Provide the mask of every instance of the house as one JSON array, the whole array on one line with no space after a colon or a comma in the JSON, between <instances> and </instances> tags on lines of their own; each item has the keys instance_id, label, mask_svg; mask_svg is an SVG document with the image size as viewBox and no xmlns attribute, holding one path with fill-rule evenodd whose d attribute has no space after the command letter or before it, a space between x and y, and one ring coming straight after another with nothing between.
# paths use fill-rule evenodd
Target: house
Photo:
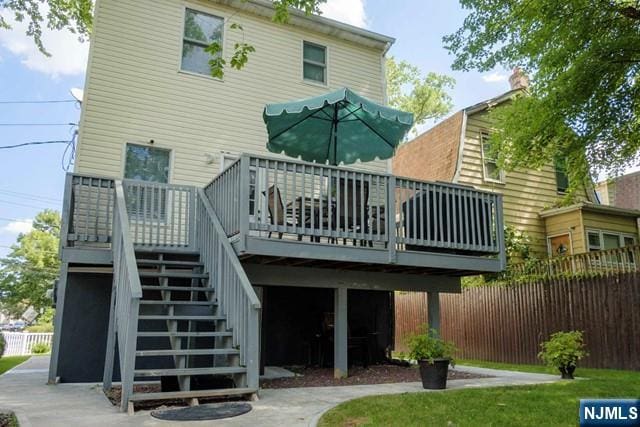
<instances>
[{"instance_id":1,"label":"house","mask_svg":"<svg viewBox=\"0 0 640 427\"><path fill-rule=\"evenodd\" d=\"M609 248L629 245L638 243L638 228L636 219L640 217L640 212L613 208L598 204L591 192L586 189L579 195L579 202L571 206L561 207L568 184L568 176L561 168L551 163L539 170L523 168L508 172L501 170L489 151L489 141L492 125L488 115L490 109L498 108L526 92L528 80L521 70L516 69L510 79L511 91L459 111L411 141L401 146L393 160L393 174L400 176L465 185L503 194L505 224L528 235L531 240L531 251L539 257L553 257Z\"/></svg>"},{"instance_id":2,"label":"house","mask_svg":"<svg viewBox=\"0 0 640 427\"><path fill-rule=\"evenodd\" d=\"M596 193L600 202L604 205L608 205L626 209L631 209L640 210L640 172L634 172L613 179L600 182L596 186Z\"/></svg>"},{"instance_id":3,"label":"house","mask_svg":"<svg viewBox=\"0 0 640 427\"><path fill-rule=\"evenodd\" d=\"M469 187L395 177L387 172L387 163L378 161L346 167L304 162L266 153L267 136L262 117L265 104L309 98L346 86L378 103L385 103L384 63L392 38L323 18L294 12L289 25L272 23L272 2L261 0L177 0L124 2L104 0L97 1L74 173L67 175L61 233L62 270L56 292L55 332L49 378L51 382L100 382L107 391L114 381L122 381L121 407L129 410L133 402L151 399L251 395L259 391L259 372L264 365L332 365L338 378L347 375L350 360L366 363L383 360L393 346L393 291L417 290L429 293L430 323L438 327L438 292L460 292L460 276L502 271L505 261L500 194ZM227 69L223 79L211 78L204 46L214 39L222 45L225 58L236 43L245 40L256 48L244 70ZM153 393L132 392L135 381L160 381L161 389Z\"/></svg>"}]
</instances>

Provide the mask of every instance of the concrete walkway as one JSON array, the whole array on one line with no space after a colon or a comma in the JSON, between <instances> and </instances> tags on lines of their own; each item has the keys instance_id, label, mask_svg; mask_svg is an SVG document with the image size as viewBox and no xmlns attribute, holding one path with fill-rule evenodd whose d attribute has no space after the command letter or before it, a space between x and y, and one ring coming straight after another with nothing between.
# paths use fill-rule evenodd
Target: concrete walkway
<instances>
[{"instance_id":1,"label":"concrete walkway","mask_svg":"<svg viewBox=\"0 0 640 427\"><path fill-rule=\"evenodd\" d=\"M173 423L153 419L146 410L131 416L121 413L106 398L97 384L61 384L53 386L46 385L48 357L39 356L32 358L0 377L0 409L12 409L18 417L21 427L40 426L54 427L115 426L169 426ZM252 403L253 411L240 417L219 421L179 423L180 427L204 425L211 426L313 426L324 412L342 402L363 396L412 392L431 392L422 389L420 382L395 384L265 390L261 391L261 400ZM448 381L448 390L454 389L547 383L559 380L558 376L535 374L457 366L458 370L494 376L490 378Z\"/></svg>"}]
</instances>

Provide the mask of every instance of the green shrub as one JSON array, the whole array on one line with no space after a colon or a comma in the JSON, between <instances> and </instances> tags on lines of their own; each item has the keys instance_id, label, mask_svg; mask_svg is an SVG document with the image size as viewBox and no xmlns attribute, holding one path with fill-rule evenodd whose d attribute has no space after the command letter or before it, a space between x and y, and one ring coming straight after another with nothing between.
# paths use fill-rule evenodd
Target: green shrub
<instances>
[{"instance_id":1,"label":"green shrub","mask_svg":"<svg viewBox=\"0 0 640 427\"><path fill-rule=\"evenodd\" d=\"M408 357L416 361L425 360L432 364L435 359L449 359L452 366L455 364L453 357L457 350L453 343L444 340L440 338L438 332L434 329L430 329L425 325L422 332L408 337L407 342L407 346L409 350Z\"/></svg>"},{"instance_id":2,"label":"green shrub","mask_svg":"<svg viewBox=\"0 0 640 427\"><path fill-rule=\"evenodd\" d=\"M560 369L575 368L578 361L589 355L585 350L582 331L571 331L569 332L557 332L551 335L549 340L540 344L542 350L537 356L548 366Z\"/></svg>"},{"instance_id":3,"label":"green shrub","mask_svg":"<svg viewBox=\"0 0 640 427\"><path fill-rule=\"evenodd\" d=\"M32 354L46 354L50 352L50 347L48 344L42 343L37 343L32 346L31 351Z\"/></svg>"},{"instance_id":4,"label":"green shrub","mask_svg":"<svg viewBox=\"0 0 640 427\"><path fill-rule=\"evenodd\" d=\"M0 334L0 359L3 355L5 350L6 345L4 337L1 332Z\"/></svg>"},{"instance_id":5,"label":"green shrub","mask_svg":"<svg viewBox=\"0 0 640 427\"><path fill-rule=\"evenodd\" d=\"M25 329L26 332L37 333L48 333L53 332L54 327L52 323L47 323L45 324L38 324L32 325L30 326Z\"/></svg>"}]
</instances>

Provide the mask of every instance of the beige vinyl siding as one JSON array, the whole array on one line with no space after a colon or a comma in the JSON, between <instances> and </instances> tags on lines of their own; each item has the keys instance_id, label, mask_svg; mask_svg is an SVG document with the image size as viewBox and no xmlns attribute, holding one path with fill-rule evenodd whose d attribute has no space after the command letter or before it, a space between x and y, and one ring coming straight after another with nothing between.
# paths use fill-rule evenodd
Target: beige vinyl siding
<instances>
[{"instance_id":1,"label":"beige vinyl siding","mask_svg":"<svg viewBox=\"0 0 640 427\"><path fill-rule=\"evenodd\" d=\"M598 230L607 231L632 235L638 237L638 233L637 218L626 216L620 216L602 213L583 211L583 222L585 230Z\"/></svg>"},{"instance_id":2,"label":"beige vinyl siding","mask_svg":"<svg viewBox=\"0 0 640 427\"><path fill-rule=\"evenodd\" d=\"M544 220L546 227L547 236L555 236L570 233L571 235L573 254L577 254L586 252L585 245L585 240L584 229L581 222L581 210L576 210L564 213L545 218Z\"/></svg>"},{"instance_id":3,"label":"beige vinyl siding","mask_svg":"<svg viewBox=\"0 0 640 427\"><path fill-rule=\"evenodd\" d=\"M483 175L483 164L480 137L481 131L490 131L491 125L485 112L481 112L468 116L462 159L459 176L457 182L472 185L478 188L498 192L504 194L504 213L505 223L527 233L532 239L533 250L541 256L546 256L547 252L545 223L538 213L544 209L552 206L562 198L557 193L554 167L548 166L540 170L526 169L507 172L505 184L485 181Z\"/></svg>"},{"instance_id":4,"label":"beige vinyl siding","mask_svg":"<svg viewBox=\"0 0 640 427\"><path fill-rule=\"evenodd\" d=\"M172 149L172 169L170 179L172 183L204 185L220 171L221 152L237 155L241 153L269 154L265 147L267 135L262 116L264 105L273 102L282 102L314 96L346 86L377 102L384 102L383 85L382 51L293 27L274 24L268 19L248 14L209 1L145 0L126 2L111 0L99 0L96 6L97 13L88 69L76 167L76 172L122 177L124 148L126 143L146 144L153 139L155 147ZM179 71L181 61L184 7L227 18L244 26L245 40L256 48L244 70L238 71L227 67L223 81ZM328 47L328 86L304 83L302 77L302 47L305 40ZM224 39L224 58L229 59L235 43L242 40L242 34L227 24ZM370 164L354 166L378 172L386 172L386 162L374 162ZM213 163L207 163L207 156L213 159Z\"/></svg>"}]
</instances>

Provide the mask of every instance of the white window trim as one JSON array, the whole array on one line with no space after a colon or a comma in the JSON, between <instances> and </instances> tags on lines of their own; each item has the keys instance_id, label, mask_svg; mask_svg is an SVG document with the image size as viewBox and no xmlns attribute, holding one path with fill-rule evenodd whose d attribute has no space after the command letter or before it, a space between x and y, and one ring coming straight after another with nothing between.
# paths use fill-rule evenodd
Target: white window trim
<instances>
[{"instance_id":1,"label":"white window trim","mask_svg":"<svg viewBox=\"0 0 640 427\"><path fill-rule=\"evenodd\" d=\"M589 233L593 233L598 234L599 238L599 250L604 250L604 234L613 235L617 236L619 240L620 248L624 247L624 239L629 238L633 239L635 245L638 241L637 236L628 233L624 233L613 231L598 229L586 229L586 248L588 252L591 252L591 246L589 242Z\"/></svg>"},{"instance_id":2,"label":"white window trim","mask_svg":"<svg viewBox=\"0 0 640 427\"><path fill-rule=\"evenodd\" d=\"M481 130L479 139L480 143L482 163L482 168L483 180L486 182L502 184L506 184L506 175L504 169L499 169L500 173L500 179L491 178L487 174L486 167L486 163L489 162L496 163L496 167L498 167L496 161L492 159L487 159L485 155L484 142L484 134L488 135L491 133L486 130Z\"/></svg>"},{"instance_id":3,"label":"white window trim","mask_svg":"<svg viewBox=\"0 0 640 427\"><path fill-rule=\"evenodd\" d=\"M223 20L223 24L221 50L220 55L224 58L226 39L227 41L227 24L228 18L218 11L204 10L201 6L185 5L182 9L182 17L181 32L179 40L178 57L177 69L179 74L203 78L213 81L224 82L224 78L213 77L211 74L204 74L182 69L182 59L185 36L185 25L187 9L200 13L212 16Z\"/></svg>"},{"instance_id":4,"label":"white window trim","mask_svg":"<svg viewBox=\"0 0 640 427\"><path fill-rule=\"evenodd\" d=\"M305 84L326 88L329 87L329 72L330 54L330 50L329 46L318 42L303 39L301 41L300 74L301 81ZM306 79L304 76L304 66L305 62L309 62L311 64L321 66L322 64L311 61L304 60L304 47L305 43L319 47L325 48L325 62L324 67L325 81L324 83L314 80Z\"/></svg>"},{"instance_id":5,"label":"white window trim","mask_svg":"<svg viewBox=\"0 0 640 427\"><path fill-rule=\"evenodd\" d=\"M549 259L553 257L551 243L551 239L557 237L568 235L569 235L570 248L570 252L568 255L574 255L573 234L570 230L566 232L562 232L550 235L547 236L547 247Z\"/></svg>"}]
</instances>

